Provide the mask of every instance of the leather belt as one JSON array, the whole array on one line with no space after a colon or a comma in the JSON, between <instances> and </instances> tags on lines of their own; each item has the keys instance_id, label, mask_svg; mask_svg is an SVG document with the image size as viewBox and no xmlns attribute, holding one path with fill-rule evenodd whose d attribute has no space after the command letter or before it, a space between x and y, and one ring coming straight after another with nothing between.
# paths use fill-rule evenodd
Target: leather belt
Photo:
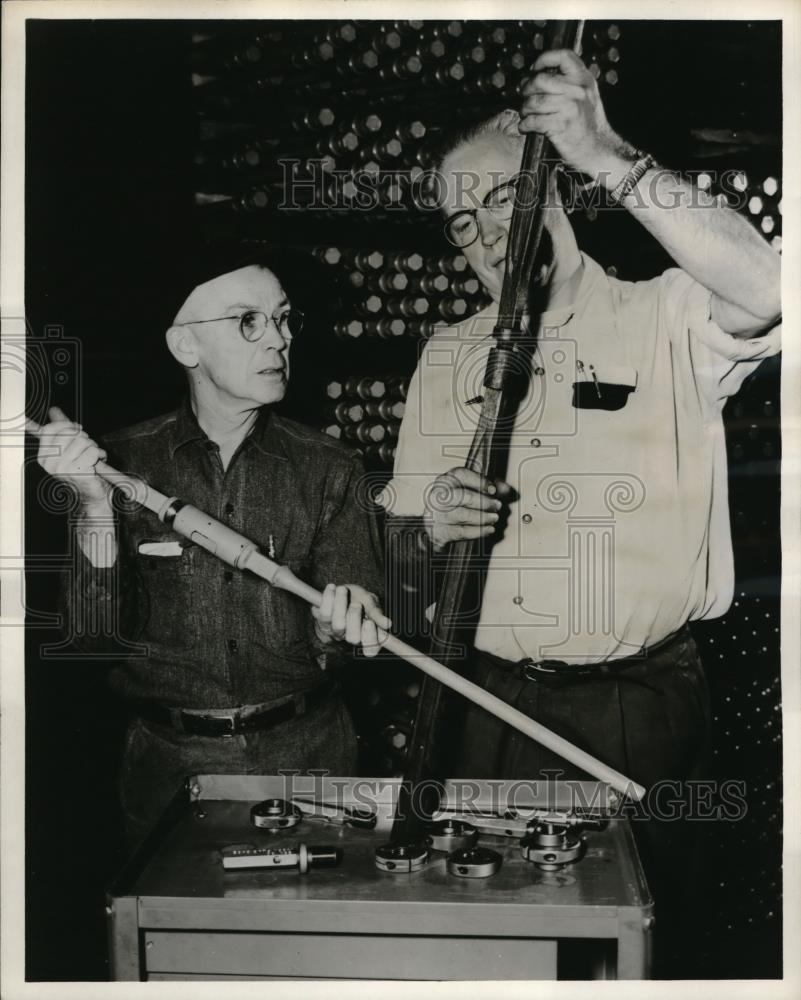
<instances>
[{"instance_id":1,"label":"leather belt","mask_svg":"<svg viewBox=\"0 0 801 1000\"><path fill-rule=\"evenodd\" d=\"M546 659L541 661L523 660L517 664L519 675L526 680L545 683L567 683L585 681L613 676L631 668L648 663L658 654L668 651L671 647L687 640L692 636L688 628L685 626L649 647L644 647L638 654L609 661L591 664L571 664L564 661Z\"/></svg>"},{"instance_id":2,"label":"leather belt","mask_svg":"<svg viewBox=\"0 0 801 1000\"><path fill-rule=\"evenodd\" d=\"M259 705L220 710L185 709L165 706L152 702L139 702L135 707L136 714L143 719L169 727L178 732L193 735L212 737L231 737L239 734L267 729L303 715L311 708L334 693L338 685L335 680L329 680L311 690L294 694L279 704L269 703L269 707Z\"/></svg>"}]
</instances>

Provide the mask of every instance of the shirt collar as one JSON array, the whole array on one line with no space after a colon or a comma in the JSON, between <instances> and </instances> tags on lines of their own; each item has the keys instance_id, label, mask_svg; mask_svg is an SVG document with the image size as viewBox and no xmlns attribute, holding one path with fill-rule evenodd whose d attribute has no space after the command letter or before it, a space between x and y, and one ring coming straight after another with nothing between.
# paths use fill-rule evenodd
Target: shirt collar
<instances>
[{"instance_id":1,"label":"shirt collar","mask_svg":"<svg viewBox=\"0 0 801 1000\"><path fill-rule=\"evenodd\" d=\"M539 317L539 329L546 328L552 329L564 327L578 314L583 312L591 295L598 289L600 280L606 279L606 274L599 264L581 251L584 270L575 300L571 303L557 308L543 311ZM470 339L475 339L475 343L470 345L470 349L484 343L491 338L497 315L497 305L493 302L469 320L464 322L472 323L475 332Z\"/></svg>"},{"instance_id":2,"label":"shirt collar","mask_svg":"<svg viewBox=\"0 0 801 1000\"><path fill-rule=\"evenodd\" d=\"M262 406L259 411L254 425L243 443L243 447L250 442L267 455L283 459L287 457L283 442L282 425L281 419L272 413L270 407ZM192 442L208 440L207 435L200 427L193 411L189 397L185 396L176 416L171 447L171 457L174 457L178 449Z\"/></svg>"},{"instance_id":3,"label":"shirt collar","mask_svg":"<svg viewBox=\"0 0 801 1000\"><path fill-rule=\"evenodd\" d=\"M191 442L198 440L203 440L207 437L200 427L192 410L189 397L185 396L180 407L177 412L173 433L173 437L170 450L172 458L178 449Z\"/></svg>"},{"instance_id":4,"label":"shirt collar","mask_svg":"<svg viewBox=\"0 0 801 1000\"><path fill-rule=\"evenodd\" d=\"M595 289L601 276L605 276L602 268L591 258L581 251L581 256L583 264L583 275L574 301L566 305L553 309L546 310L541 313L539 319L540 327L556 328L566 326L575 315L583 311L586 301Z\"/></svg>"},{"instance_id":5,"label":"shirt collar","mask_svg":"<svg viewBox=\"0 0 801 1000\"><path fill-rule=\"evenodd\" d=\"M284 444L284 427L282 419L268 407L264 406L260 410L255 424L249 436L255 446L264 453L274 458L287 459L288 457Z\"/></svg>"}]
</instances>

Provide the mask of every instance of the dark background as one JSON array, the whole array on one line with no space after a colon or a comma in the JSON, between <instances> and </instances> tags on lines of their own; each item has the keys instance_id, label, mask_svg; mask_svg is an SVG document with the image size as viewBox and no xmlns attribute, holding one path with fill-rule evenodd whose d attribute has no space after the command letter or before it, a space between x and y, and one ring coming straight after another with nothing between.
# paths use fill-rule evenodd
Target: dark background
<instances>
[{"instance_id":1,"label":"dark background","mask_svg":"<svg viewBox=\"0 0 801 1000\"><path fill-rule=\"evenodd\" d=\"M164 305L176 259L217 225L194 204L199 102L189 80L195 59L189 22L27 22L26 265L31 407L57 402L95 434L171 409L182 383L163 346ZM748 815L709 831L703 890L709 906L707 932L698 943L699 968L710 978L766 978L781 975L781 729L778 640L779 550L778 531L778 361L772 358L725 409L737 582L735 605L723 619L693 626L705 657L714 696L716 776L747 782ZM104 884L122 858L114 781L125 715L106 693L104 663L61 658L54 615L58 562L68 553L65 508L44 480L30 452L27 479L28 619L26 677L27 739L27 978L34 980L105 979ZM773 23L622 22L619 85L602 90L612 126L667 164L684 169L735 165L757 179L781 175L781 28ZM319 316L309 335L320 341L296 370L290 411L318 427L324 416L320 386L326 379L356 373L410 374L417 343L332 343ZM670 262L627 216L594 220L573 216L583 248L625 278L651 277ZM364 233L335 219L282 220L279 229L290 242L359 245ZM373 245L438 248L439 230L424 226L371 230ZM762 137L722 150L692 134L693 129L737 130ZM227 25L203 22L204 34L227 33ZM263 25L242 23L236 32L257 33Z\"/></svg>"}]
</instances>

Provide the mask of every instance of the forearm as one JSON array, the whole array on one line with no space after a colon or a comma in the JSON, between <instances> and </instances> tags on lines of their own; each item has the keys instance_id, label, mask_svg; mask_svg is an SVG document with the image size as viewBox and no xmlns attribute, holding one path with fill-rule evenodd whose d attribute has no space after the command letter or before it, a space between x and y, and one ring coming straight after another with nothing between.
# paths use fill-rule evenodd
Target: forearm
<instances>
[{"instance_id":1,"label":"forearm","mask_svg":"<svg viewBox=\"0 0 801 1000\"><path fill-rule=\"evenodd\" d=\"M100 569L112 568L116 564L118 549L117 535L113 510L109 501L106 499L98 502L82 504L81 510L76 527L76 540L81 550L93 567Z\"/></svg>"},{"instance_id":2,"label":"forearm","mask_svg":"<svg viewBox=\"0 0 801 1000\"><path fill-rule=\"evenodd\" d=\"M635 218L657 239L683 270L712 293L711 317L725 332L747 338L775 324L780 314L780 258L744 218L691 183L663 169L650 168L627 194L615 193ZM524 84L520 129L524 133L534 131L547 135L566 164L596 179L608 192L615 192L641 155L609 126L595 79L575 53L567 50L551 50L540 55L535 63L536 76Z\"/></svg>"},{"instance_id":3,"label":"forearm","mask_svg":"<svg viewBox=\"0 0 801 1000\"><path fill-rule=\"evenodd\" d=\"M395 630L398 634L411 636L419 633L422 626L425 608L435 600L435 587L433 575L435 553L423 517L387 515L385 524L387 576L386 608L395 625Z\"/></svg>"},{"instance_id":4,"label":"forearm","mask_svg":"<svg viewBox=\"0 0 801 1000\"><path fill-rule=\"evenodd\" d=\"M130 568L121 566L120 548L112 510L97 507L88 510L82 509L81 516L73 528L73 540L77 543L72 560L63 572L59 603L68 644L77 652L93 656L113 656L126 655L127 639L137 627L132 616L136 614L137 601L135 577Z\"/></svg>"},{"instance_id":5,"label":"forearm","mask_svg":"<svg viewBox=\"0 0 801 1000\"><path fill-rule=\"evenodd\" d=\"M651 168L621 203L662 245L680 267L713 293L712 318L727 332L741 336L749 336L775 323L781 314L780 283L780 257L742 215L725 205L722 199L702 190L678 175L661 168ZM632 166L631 158L611 157L604 168L601 182L612 191Z\"/></svg>"}]
</instances>

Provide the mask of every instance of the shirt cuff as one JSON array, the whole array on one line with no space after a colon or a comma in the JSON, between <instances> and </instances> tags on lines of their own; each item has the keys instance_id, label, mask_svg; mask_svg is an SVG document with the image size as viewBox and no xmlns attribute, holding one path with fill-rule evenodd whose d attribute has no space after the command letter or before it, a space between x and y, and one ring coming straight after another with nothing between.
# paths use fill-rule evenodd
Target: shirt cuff
<instances>
[{"instance_id":1,"label":"shirt cuff","mask_svg":"<svg viewBox=\"0 0 801 1000\"><path fill-rule=\"evenodd\" d=\"M687 317L689 328L695 337L716 354L731 361L761 360L779 353L781 349L781 324L772 327L767 333L750 337L738 337L723 330L712 318L712 293L697 281L688 294L687 303Z\"/></svg>"},{"instance_id":2,"label":"shirt cuff","mask_svg":"<svg viewBox=\"0 0 801 1000\"><path fill-rule=\"evenodd\" d=\"M74 568L75 574L75 590L86 599L96 601L113 601L116 591L117 565L109 567L95 567L78 546L78 561Z\"/></svg>"}]
</instances>

